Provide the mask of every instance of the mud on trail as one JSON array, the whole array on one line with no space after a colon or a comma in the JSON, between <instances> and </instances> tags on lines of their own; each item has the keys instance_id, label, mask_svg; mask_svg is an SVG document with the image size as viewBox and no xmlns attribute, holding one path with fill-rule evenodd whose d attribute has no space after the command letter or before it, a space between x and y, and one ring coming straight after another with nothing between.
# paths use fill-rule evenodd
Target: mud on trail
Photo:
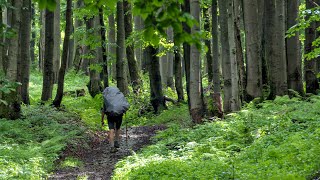
<instances>
[{"instance_id":1,"label":"mud on trail","mask_svg":"<svg viewBox=\"0 0 320 180\"><path fill-rule=\"evenodd\" d=\"M155 135L157 131L166 129L162 124L161 126L147 126L128 128L127 134L128 136L128 140L126 143L126 135L125 128L122 128L121 138L120 143L120 147L116 153L110 153L110 146L107 139L107 132L105 131L97 132L92 138L92 142L89 148L84 148L78 152L69 152L66 149L65 156L73 156L79 159L83 162L83 166L78 168L74 168L60 169L56 170L49 178L50 180L63 179L75 179L83 177L86 177L91 180L107 180L111 179L115 164L120 160L125 157L131 155L131 151L136 151L147 145L151 143L150 138Z\"/></svg>"}]
</instances>

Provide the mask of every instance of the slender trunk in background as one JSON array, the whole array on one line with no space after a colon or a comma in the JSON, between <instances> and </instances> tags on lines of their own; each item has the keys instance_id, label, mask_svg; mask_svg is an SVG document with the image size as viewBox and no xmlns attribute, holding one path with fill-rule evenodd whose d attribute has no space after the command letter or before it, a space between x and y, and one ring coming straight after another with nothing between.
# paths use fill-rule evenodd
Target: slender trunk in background
<instances>
[{"instance_id":1,"label":"slender trunk in background","mask_svg":"<svg viewBox=\"0 0 320 180\"><path fill-rule=\"evenodd\" d=\"M228 1L219 1L220 20L221 36L220 34L222 51L221 53L222 57L222 68L224 85L223 87L224 93L224 97L223 102L224 112L228 113L231 112L231 100L232 96L231 77L231 68L230 49L228 35L228 30L229 32L228 25L228 11L227 7Z\"/></svg>"},{"instance_id":2,"label":"slender trunk in background","mask_svg":"<svg viewBox=\"0 0 320 180\"><path fill-rule=\"evenodd\" d=\"M63 45L62 59L62 63L59 71L58 80L58 86L57 93L54 100L52 104L56 107L60 107L62 102L64 85L64 80L67 64L68 57L69 45L70 37L72 29L72 0L67 0L66 14L66 18L65 35Z\"/></svg>"},{"instance_id":3,"label":"slender trunk in background","mask_svg":"<svg viewBox=\"0 0 320 180\"><path fill-rule=\"evenodd\" d=\"M3 46L0 46L0 76L5 75L4 70L4 68L3 63L4 65L3 58ZM4 8L0 7L0 22L4 24L3 21L3 12L2 14L3 9ZM0 43L3 44L4 42L4 40L3 33L0 33ZM0 94L0 100L1 98L1 92Z\"/></svg>"},{"instance_id":4,"label":"slender trunk in background","mask_svg":"<svg viewBox=\"0 0 320 180\"><path fill-rule=\"evenodd\" d=\"M193 122L197 123L201 123L204 115L204 111L202 95L202 88L201 66L200 51L195 45L191 45L190 54L191 52L190 59L190 67L192 70L190 69L190 84L189 88L190 98L190 111ZM200 4L198 0L191 0L190 3L190 12L191 14L200 25ZM194 25L191 29L191 33L195 33L200 32L200 28L199 25Z\"/></svg>"},{"instance_id":5,"label":"slender trunk in background","mask_svg":"<svg viewBox=\"0 0 320 180\"><path fill-rule=\"evenodd\" d=\"M182 63L181 56L179 50L181 48L178 48L178 50L175 50L174 55L174 68L175 86L178 97L178 102L182 102L184 99L183 85L182 69Z\"/></svg>"},{"instance_id":6,"label":"slender trunk in background","mask_svg":"<svg viewBox=\"0 0 320 180\"><path fill-rule=\"evenodd\" d=\"M99 17L101 29L100 28L101 40L102 57L103 61L103 76L104 88L109 87L108 74L108 68L107 55L106 38L106 28L104 22L103 10L101 7L99 10Z\"/></svg>"},{"instance_id":7,"label":"slender trunk in background","mask_svg":"<svg viewBox=\"0 0 320 180\"><path fill-rule=\"evenodd\" d=\"M174 55L170 50L167 54L167 66L168 72L167 83L167 87L169 87L173 90L174 90L174 86L173 73ZM167 30L167 36L170 43L173 43L173 28L171 27L170 26Z\"/></svg>"},{"instance_id":8,"label":"slender trunk in background","mask_svg":"<svg viewBox=\"0 0 320 180\"><path fill-rule=\"evenodd\" d=\"M168 57L167 59L168 53L167 53L165 54L160 57L160 62L159 60L160 66L160 71L162 83L163 88L167 88L168 71L168 70L167 66L168 67L167 63L168 65ZM164 49L164 47L160 47L160 51L161 53Z\"/></svg>"},{"instance_id":9,"label":"slender trunk in background","mask_svg":"<svg viewBox=\"0 0 320 180\"><path fill-rule=\"evenodd\" d=\"M187 43L183 43L183 55L185 71L186 81L186 88L188 100L188 105L190 111L190 92L189 94L190 80L190 45ZM182 8L183 12L188 13L190 13L190 0L184 0L184 5L183 3ZM190 34L191 33L191 29L186 23L182 23L183 27L183 29L185 32Z\"/></svg>"},{"instance_id":10,"label":"slender trunk in background","mask_svg":"<svg viewBox=\"0 0 320 180\"><path fill-rule=\"evenodd\" d=\"M123 4L122 0L118 2L117 3L117 19L116 17L117 25L117 38L116 57L117 85L121 92L125 94L125 95L129 93L127 78L125 70L126 69L125 56L125 38L124 19L124 15Z\"/></svg>"},{"instance_id":11,"label":"slender trunk in background","mask_svg":"<svg viewBox=\"0 0 320 180\"><path fill-rule=\"evenodd\" d=\"M136 44L135 45L135 54L136 60L138 64L138 67L141 69L143 55L142 57L142 44L141 39L137 38L135 40ZM142 24L143 26L143 21L141 17L139 16L134 16L134 30L135 32L140 31L143 29Z\"/></svg>"},{"instance_id":12,"label":"slender trunk in background","mask_svg":"<svg viewBox=\"0 0 320 180\"><path fill-rule=\"evenodd\" d=\"M61 41L60 24L60 0L56 0L56 7L54 13L54 45L53 64L54 82L55 83L57 83L58 75L61 64L60 57L60 45Z\"/></svg>"},{"instance_id":13,"label":"slender trunk in background","mask_svg":"<svg viewBox=\"0 0 320 180\"><path fill-rule=\"evenodd\" d=\"M13 8L11 16L8 16L11 22L11 28L17 32L17 35L12 37L8 40L8 50L9 48L8 57L8 62L6 78L10 81L13 82L17 82L18 80L18 71L19 65L18 67L19 47L19 35L20 31L21 13L22 2L19 0L12 0L12 4L10 4ZM3 99L7 102L7 106L2 103L0 105L0 118L14 119L18 119L21 115L20 99L20 95L18 93L18 88L15 88L16 91L12 91L8 94L2 94L2 99Z\"/></svg>"},{"instance_id":14,"label":"slender trunk in background","mask_svg":"<svg viewBox=\"0 0 320 180\"><path fill-rule=\"evenodd\" d=\"M81 69L83 62L83 58L80 56L84 54L84 46L80 43L81 39L76 35L73 36L74 40L74 53L73 66L77 72ZM82 21L77 17L74 17L74 32L77 32L82 25ZM75 3L75 10L80 9L83 5L83 1L81 0L77 0Z\"/></svg>"},{"instance_id":15,"label":"slender trunk in background","mask_svg":"<svg viewBox=\"0 0 320 180\"><path fill-rule=\"evenodd\" d=\"M36 46L35 41L36 43L36 32L35 28L36 24L35 19L35 7L34 3L32 3L31 10L31 22L32 20L31 27L31 33L30 50L30 57L32 64L35 64L36 59L35 54L35 50Z\"/></svg>"},{"instance_id":16,"label":"slender trunk in background","mask_svg":"<svg viewBox=\"0 0 320 180\"><path fill-rule=\"evenodd\" d=\"M151 46L148 46L146 50L146 52L150 61L149 72L151 99L151 103L154 109L155 113L159 113L166 108L162 88L160 70L159 59L157 55L157 49Z\"/></svg>"},{"instance_id":17,"label":"slender trunk in background","mask_svg":"<svg viewBox=\"0 0 320 180\"><path fill-rule=\"evenodd\" d=\"M44 25L46 25L45 21L46 17L46 11L44 10L40 10L40 17L41 27L40 32L39 49L39 60L38 67L40 71L43 71L44 62L45 50L45 38L46 28L45 30L46 26Z\"/></svg>"},{"instance_id":18,"label":"slender trunk in background","mask_svg":"<svg viewBox=\"0 0 320 180\"><path fill-rule=\"evenodd\" d=\"M245 87L245 79L246 73L244 63L244 57L242 45L243 44L242 41L241 30L245 30L244 29L242 24L241 26L241 22L243 22L243 13L242 2L239 1L241 0L234 0L234 27L235 35L236 51L236 55L238 72L239 90L240 104L244 101Z\"/></svg>"},{"instance_id":19,"label":"slender trunk in background","mask_svg":"<svg viewBox=\"0 0 320 180\"><path fill-rule=\"evenodd\" d=\"M304 73L306 84L306 93L310 93L317 94L317 91L315 90L319 89L319 86L317 78L318 71L317 70L317 63L315 58L310 60L307 60L305 57L304 64ZM313 50L312 43L316 38L316 23L312 23L309 27L305 29L305 43L304 41L305 49L304 47L305 54L309 53ZM315 7L315 6L312 1L306 1L306 9L310 9ZM308 15L306 18L310 18Z\"/></svg>"},{"instance_id":20,"label":"slender trunk in background","mask_svg":"<svg viewBox=\"0 0 320 180\"><path fill-rule=\"evenodd\" d=\"M68 47L69 45L68 51L67 66L67 70L71 69L72 67L73 69L73 62L75 54L74 49L75 51L75 40L74 35L72 38L70 37L69 43ZM71 34L75 33L74 32L74 26L72 23L71 28Z\"/></svg>"},{"instance_id":21,"label":"slender trunk in background","mask_svg":"<svg viewBox=\"0 0 320 180\"><path fill-rule=\"evenodd\" d=\"M135 60L134 44L130 44L126 46L126 52L128 63L130 76L131 80L131 84L133 89L133 92L136 93L138 92L140 87L139 87L141 83L138 71L138 67L136 59ZM127 0L125 0L123 1L124 5L124 15L125 35L125 39L127 40L132 33L133 32L132 15L131 11L132 11L131 5L129 1Z\"/></svg>"},{"instance_id":22,"label":"slender trunk in background","mask_svg":"<svg viewBox=\"0 0 320 180\"><path fill-rule=\"evenodd\" d=\"M214 115L216 115L219 117L223 117L222 103L221 96L221 88L220 83L221 85L220 76L220 69L219 54L218 25L218 4L217 0L212 0L212 38L213 46L212 50L213 56L213 72L212 76L213 80L213 90L214 92L213 97L215 109Z\"/></svg>"},{"instance_id":23,"label":"slender trunk in background","mask_svg":"<svg viewBox=\"0 0 320 180\"><path fill-rule=\"evenodd\" d=\"M24 0L23 3L22 11L21 16L21 21L20 44L21 44L20 51L21 55L20 57L21 63L19 68L21 69L21 77L20 82L22 83L21 88L21 92L22 102L29 105L30 104L29 93L29 86L30 66L30 46L31 26L31 0Z\"/></svg>"},{"instance_id":24,"label":"slender trunk in background","mask_svg":"<svg viewBox=\"0 0 320 180\"><path fill-rule=\"evenodd\" d=\"M282 96L287 94L287 72L285 42L285 19L284 4L284 0L270 0L266 6L266 14L272 13L270 21L272 22L266 24L267 29L271 34L271 38L265 38L269 41L269 52L266 53L270 55L268 59L268 65L270 85L270 93L268 99L274 99L277 95Z\"/></svg>"},{"instance_id":25,"label":"slender trunk in background","mask_svg":"<svg viewBox=\"0 0 320 180\"><path fill-rule=\"evenodd\" d=\"M255 98L262 96L262 68L261 53L260 55L261 50L260 45L259 28L257 28L259 24L258 4L258 0L253 0L251 1L244 1L244 18L246 38L246 55L247 59L246 63L247 71L246 95L245 99L248 103Z\"/></svg>"},{"instance_id":26,"label":"slender trunk in background","mask_svg":"<svg viewBox=\"0 0 320 180\"><path fill-rule=\"evenodd\" d=\"M286 39L287 62L288 68L288 88L297 91L301 95L305 94L304 93L303 85L302 80L302 66L300 48L301 50L301 45L299 39L299 32L296 32L294 36ZM286 12L287 10L287 29L291 28L293 26L297 23L296 19L298 18L299 8L299 0L289 0L291 1L287 1Z\"/></svg>"},{"instance_id":27,"label":"slender trunk in background","mask_svg":"<svg viewBox=\"0 0 320 180\"><path fill-rule=\"evenodd\" d=\"M228 32L230 51L229 50L230 55L230 59L231 77L231 90L232 94L231 103L231 111L236 111L240 110L241 105L240 101L239 90L239 75L237 59L236 53L237 51L236 47L235 30L235 24L233 0L229 0L228 5Z\"/></svg>"},{"instance_id":28,"label":"slender trunk in background","mask_svg":"<svg viewBox=\"0 0 320 180\"><path fill-rule=\"evenodd\" d=\"M211 45L211 41L210 39L206 39L205 42L206 47L207 45L208 51L206 52L207 68L208 76L208 80L210 88L210 92L212 96L212 94L213 84L213 63L212 54ZM208 35L211 31L210 30L210 17L208 8L207 7L202 9L203 10L204 22L204 29Z\"/></svg>"},{"instance_id":29,"label":"slender trunk in background","mask_svg":"<svg viewBox=\"0 0 320 180\"><path fill-rule=\"evenodd\" d=\"M117 48L116 39L115 23L115 19L113 14L112 14L108 16L109 25L108 40L109 44L108 49L108 62L112 64L110 73L111 73L112 80L114 81L117 79L116 76L116 46Z\"/></svg>"},{"instance_id":30,"label":"slender trunk in background","mask_svg":"<svg viewBox=\"0 0 320 180\"><path fill-rule=\"evenodd\" d=\"M54 13L46 9L45 12L45 46L43 70L43 85L41 101L47 101L52 97L53 83L54 78L53 69L53 64L54 44Z\"/></svg>"},{"instance_id":31,"label":"slender trunk in background","mask_svg":"<svg viewBox=\"0 0 320 180\"><path fill-rule=\"evenodd\" d=\"M265 2L259 0L258 3L258 8L259 18L258 16L259 22L258 26L259 28L259 36L261 45L261 49L260 53L261 59L262 65L261 63L262 73L261 71L262 77L262 85L266 85L269 83L268 76L267 60L266 49L266 19L265 6Z\"/></svg>"}]
</instances>

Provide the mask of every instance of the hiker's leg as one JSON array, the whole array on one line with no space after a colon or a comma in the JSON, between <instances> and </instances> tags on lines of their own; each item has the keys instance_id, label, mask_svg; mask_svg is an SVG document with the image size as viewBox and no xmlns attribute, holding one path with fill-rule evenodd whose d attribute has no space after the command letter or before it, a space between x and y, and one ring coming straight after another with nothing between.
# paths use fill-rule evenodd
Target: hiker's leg
<instances>
[{"instance_id":1,"label":"hiker's leg","mask_svg":"<svg viewBox=\"0 0 320 180\"><path fill-rule=\"evenodd\" d=\"M122 115L118 116L116 118L115 136L115 147L119 148L117 147L119 147L120 138L121 130L120 130L122 122Z\"/></svg>"},{"instance_id":2,"label":"hiker's leg","mask_svg":"<svg viewBox=\"0 0 320 180\"><path fill-rule=\"evenodd\" d=\"M109 142L111 147L115 146L114 145L114 135L115 137L114 133L115 135L114 129L110 129L109 134L110 132L109 137Z\"/></svg>"}]
</instances>

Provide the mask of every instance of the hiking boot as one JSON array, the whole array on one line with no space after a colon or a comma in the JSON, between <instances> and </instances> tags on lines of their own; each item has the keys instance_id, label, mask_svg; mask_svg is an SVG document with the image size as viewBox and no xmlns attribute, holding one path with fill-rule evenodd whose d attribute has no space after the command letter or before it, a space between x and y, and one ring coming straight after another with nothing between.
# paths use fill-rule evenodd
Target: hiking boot
<instances>
[{"instance_id":1,"label":"hiking boot","mask_svg":"<svg viewBox=\"0 0 320 180\"><path fill-rule=\"evenodd\" d=\"M114 143L114 147L117 148L121 147L120 146L118 141L115 141Z\"/></svg>"},{"instance_id":2,"label":"hiking boot","mask_svg":"<svg viewBox=\"0 0 320 180\"><path fill-rule=\"evenodd\" d=\"M110 152L113 153L117 152L117 151L116 147L111 147L111 148Z\"/></svg>"}]
</instances>

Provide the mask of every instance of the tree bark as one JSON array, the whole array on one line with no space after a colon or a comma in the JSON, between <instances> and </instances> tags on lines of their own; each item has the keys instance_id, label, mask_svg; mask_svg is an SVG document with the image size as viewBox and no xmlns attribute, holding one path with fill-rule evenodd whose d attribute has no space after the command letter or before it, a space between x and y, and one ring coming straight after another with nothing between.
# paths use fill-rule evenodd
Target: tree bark
<instances>
[{"instance_id":1,"label":"tree bark","mask_svg":"<svg viewBox=\"0 0 320 180\"><path fill-rule=\"evenodd\" d=\"M122 0L118 2L117 3L117 19L116 17L117 25L117 39L116 58L117 80L117 86L120 90L120 91L124 93L125 95L129 93L127 78L125 70L126 67L125 62L125 36L124 21L124 17L123 2Z\"/></svg>"},{"instance_id":2,"label":"tree bark","mask_svg":"<svg viewBox=\"0 0 320 180\"><path fill-rule=\"evenodd\" d=\"M111 76L113 80L115 80L117 79L116 64L116 46L117 48L116 39L115 23L115 19L113 14L112 14L108 16L109 25L108 40L109 44L108 49L108 62L111 62L112 66L111 67L111 71L110 71L112 76Z\"/></svg>"},{"instance_id":3,"label":"tree bark","mask_svg":"<svg viewBox=\"0 0 320 180\"><path fill-rule=\"evenodd\" d=\"M170 89L174 90L174 85L173 74L174 54L170 51L168 52L167 53L167 69L168 69L167 71L168 73L166 86L172 88ZM171 27L170 26L167 30L167 37L169 42L172 43L173 43L173 28Z\"/></svg>"},{"instance_id":4,"label":"tree bark","mask_svg":"<svg viewBox=\"0 0 320 180\"><path fill-rule=\"evenodd\" d=\"M134 93L137 93L139 90L141 82L140 81L140 77L139 77L137 61L136 62L134 50L135 49L133 44L129 44L131 45L127 45L126 50L127 59L128 61L129 71L131 79L131 83L133 90ZM123 1L124 5L124 15L125 35L125 39L127 40L132 33L133 32L132 17L131 11L132 11L131 5L129 1L127 0L125 0Z\"/></svg>"},{"instance_id":5,"label":"tree bark","mask_svg":"<svg viewBox=\"0 0 320 180\"><path fill-rule=\"evenodd\" d=\"M272 33L271 38L267 38L272 43L268 54L271 55L268 60L268 67L270 79L270 93L268 99L274 99L277 95L282 96L287 94L287 69L285 49L285 19L284 4L284 0L273 0L268 3L266 8L267 10L266 14L272 13L272 22L266 24L268 33Z\"/></svg>"},{"instance_id":6,"label":"tree bark","mask_svg":"<svg viewBox=\"0 0 320 180\"><path fill-rule=\"evenodd\" d=\"M36 60L35 53L36 43L35 45L36 37L36 30L34 30L36 25L35 18L35 7L34 3L32 3L31 10L31 22L32 20L31 29L32 29L31 33L30 50L30 55L31 63L33 64L37 63L35 62Z\"/></svg>"},{"instance_id":7,"label":"tree bark","mask_svg":"<svg viewBox=\"0 0 320 180\"><path fill-rule=\"evenodd\" d=\"M162 90L161 78L160 71L159 59L157 55L157 49L151 46L148 46L146 50L147 55L148 55L147 59L150 59L149 74L150 83L151 95L151 103L154 109L155 113L159 113L160 112L166 108L165 102Z\"/></svg>"},{"instance_id":8,"label":"tree bark","mask_svg":"<svg viewBox=\"0 0 320 180\"><path fill-rule=\"evenodd\" d=\"M190 95L190 110L191 116L194 122L197 123L201 123L204 115L203 99L201 98L203 97L202 92L202 85L201 68L200 51L195 45L191 45L191 49L190 51L191 55L190 64L190 76L190 85L189 89ZM200 5L199 0L191 0L190 3L190 12L191 14L200 25ZM200 31L200 27L196 25L194 25L191 29L191 33L196 33Z\"/></svg>"},{"instance_id":9,"label":"tree bark","mask_svg":"<svg viewBox=\"0 0 320 180\"><path fill-rule=\"evenodd\" d=\"M58 82L58 86L57 93L53 102L53 105L56 107L60 107L62 102L64 86L64 79L67 65L68 57L69 45L70 37L72 29L72 0L67 0L66 11L66 20L65 35L63 45L62 59L62 63L60 69L59 68Z\"/></svg>"},{"instance_id":10,"label":"tree bark","mask_svg":"<svg viewBox=\"0 0 320 180\"><path fill-rule=\"evenodd\" d=\"M183 43L183 51L184 65L185 69L186 83L186 88L188 100L188 105L190 111L190 95L189 91L190 83L190 58L191 60L190 53L190 45L187 43ZM182 7L183 12L188 13L190 13L190 0L184 0L184 3ZM191 33L191 29L186 23L182 23L184 31L190 34Z\"/></svg>"},{"instance_id":11,"label":"tree bark","mask_svg":"<svg viewBox=\"0 0 320 180\"><path fill-rule=\"evenodd\" d=\"M246 96L245 100L248 102L252 100L257 97L262 97L262 68L261 53L260 55L261 50L260 45L262 44L258 41L260 40L259 33L259 28L257 28L259 24L258 4L258 0L254 0L250 1L244 1L244 19L246 38L246 43L247 71Z\"/></svg>"},{"instance_id":12,"label":"tree bark","mask_svg":"<svg viewBox=\"0 0 320 180\"><path fill-rule=\"evenodd\" d=\"M21 73L21 78L20 82L22 83L21 90L22 103L30 105L29 94L29 86L30 66L30 46L31 26L31 0L24 0L23 3L22 11L21 15L21 27L19 28L23 29L20 33L20 37L21 45L20 49L21 57L21 67L20 65Z\"/></svg>"},{"instance_id":13,"label":"tree bark","mask_svg":"<svg viewBox=\"0 0 320 180\"><path fill-rule=\"evenodd\" d=\"M316 76L318 72L317 69L317 64L316 59L313 59L309 60L305 59L304 62L304 73L306 84L306 93L310 93L317 94L317 91L316 91L319 87L318 81ZM304 50L306 55L307 54L313 50L312 43L316 38L316 23L312 23L309 27L305 29L305 43L304 41L305 46ZM312 1L307 0L306 3L306 9L310 9L315 7L315 3L314 5ZM310 16L306 17L309 18L309 17Z\"/></svg>"},{"instance_id":14,"label":"tree bark","mask_svg":"<svg viewBox=\"0 0 320 180\"><path fill-rule=\"evenodd\" d=\"M71 39L70 37L68 52L67 65L67 70L71 69L72 67L73 69L73 64L75 53L75 46L74 48L75 44L75 40L74 35ZM71 30L71 34L75 33L74 32L74 25L72 24Z\"/></svg>"},{"instance_id":15,"label":"tree bark","mask_svg":"<svg viewBox=\"0 0 320 180\"><path fill-rule=\"evenodd\" d=\"M3 54L4 54L3 51L3 46L1 45L0 48L0 76L5 75L4 67ZM3 19L3 12L2 14L3 9L4 8L0 7L0 22L4 24ZM4 44L4 38L2 32L0 35L0 41L2 45L3 42ZM1 98L1 92L0 94L0 100Z\"/></svg>"},{"instance_id":16,"label":"tree bark","mask_svg":"<svg viewBox=\"0 0 320 180\"><path fill-rule=\"evenodd\" d=\"M213 75L212 73L213 79L213 89L214 93L213 95L214 105L216 108L216 112L213 113L219 117L222 117L223 115L221 95L221 88L220 83L221 85L220 76L220 71L219 52L218 33L218 4L217 0L213 0L212 3L212 38L213 46L212 50L213 54Z\"/></svg>"},{"instance_id":17,"label":"tree bark","mask_svg":"<svg viewBox=\"0 0 320 180\"><path fill-rule=\"evenodd\" d=\"M224 85L223 87L224 93L224 97L223 102L224 112L228 113L232 111L231 108L232 89L231 84L232 86L231 79L231 70L230 49L228 35L228 11L227 7L228 1L219 1L220 21L221 34L220 39L221 37L222 57L222 68Z\"/></svg>"},{"instance_id":18,"label":"tree bark","mask_svg":"<svg viewBox=\"0 0 320 180\"><path fill-rule=\"evenodd\" d=\"M108 74L108 68L107 55L106 38L106 28L104 22L103 10L101 7L99 10L99 17L101 29L100 28L101 40L102 57L103 61L103 76L104 88L109 87Z\"/></svg>"},{"instance_id":19,"label":"tree bark","mask_svg":"<svg viewBox=\"0 0 320 180\"><path fill-rule=\"evenodd\" d=\"M182 79L182 63L181 56L179 50L176 50L174 54L175 55L174 64L174 68L175 86L178 97L178 102L180 102L184 100L183 84Z\"/></svg>"},{"instance_id":20,"label":"tree bark","mask_svg":"<svg viewBox=\"0 0 320 180\"><path fill-rule=\"evenodd\" d=\"M44 60L43 69L43 85L41 101L48 101L51 97L52 99L53 82L54 78L53 68L53 64L54 44L54 13L46 9L45 12L45 48L44 57L43 62Z\"/></svg>"},{"instance_id":21,"label":"tree bark","mask_svg":"<svg viewBox=\"0 0 320 180\"><path fill-rule=\"evenodd\" d=\"M40 33L39 48L38 46L39 50L39 60L38 67L40 71L43 71L45 51L45 37L46 32L45 28L47 27L45 27L46 21L45 23L46 15L46 11L44 10L40 10L40 18L41 26Z\"/></svg>"},{"instance_id":22,"label":"tree bark","mask_svg":"<svg viewBox=\"0 0 320 180\"><path fill-rule=\"evenodd\" d=\"M208 51L206 53L207 66L208 78L209 86L212 87L212 88L209 89L213 89L213 60L212 56L211 45L211 41L210 39L206 39L205 42L206 47L207 45ZM202 9L203 10L204 20L204 30L207 32L205 33L210 33L210 17L208 8L207 7Z\"/></svg>"},{"instance_id":23,"label":"tree bark","mask_svg":"<svg viewBox=\"0 0 320 180\"><path fill-rule=\"evenodd\" d=\"M19 47L19 38L21 18L21 12L22 2L19 0L12 0L10 5L14 8L10 14L9 19L8 19L11 23L11 28L15 30L17 33L15 36L8 39L8 64L7 68L6 77L10 82L16 82L19 80L18 77L18 71L19 65L18 67ZM21 114L20 100L18 88L17 86L14 91L12 91L8 94L2 94L2 99L4 99L7 103L7 105L6 105L2 103L0 105L0 118L15 119L16 119L20 118Z\"/></svg>"},{"instance_id":24,"label":"tree bark","mask_svg":"<svg viewBox=\"0 0 320 180\"><path fill-rule=\"evenodd\" d=\"M57 83L59 70L61 65L60 56L60 45L61 41L60 24L60 0L56 0L56 7L54 13L54 39L53 62L54 84L55 83Z\"/></svg>"},{"instance_id":25,"label":"tree bark","mask_svg":"<svg viewBox=\"0 0 320 180\"><path fill-rule=\"evenodd\" d=\"M142 52L142 44L140 38L136 38L135 41L139 43L135 44L135 55L137 63L138 63L138 66L141 70L142 68L142 57L143 59ZM140 31L143 29L143 21L141 17L139 16L134 16L134 26L135 32Z\"/></svg>"},{"instance_id":26,"label":"tree bark","mask_svg":"<svg viewBox=\"0 0 320 180\"><path fill-rule=\"evenodd\" d=\"M74 56L73 65L75 68L76 72L77 72L81 69L83 62L83 58L80 56L83 55L84 50L84 46L80 43L81 39L79 37L75 36L74 37ZM82 25L82 23L80 19L76 17L74 17L75 22L74 23L74 31L77 32L78 30ZM77 0L75 4L75 9L80 9L83 5L83 1L81 0Z\"/></svg>"},{"instance_id":27,"label":"tree bark","mask_svg":"<svg viewBox=\"0 0 320 180\"><path fill-rule=\"evenodd\" d=\"M234 2L233 0L229 0L228 5L228 32L229 42L230 52L229 50L230 55L230 59L231 77L231 91L232 95L231 102L231 111L236 111L240 110L241 105L240 101L239 90L239 75L237 59L236 53L237 51L236 47L235 28L234 8Z\"/></svg>"},{"instance_id":28,"label":"tree bark","mask_svg":"<svg viewBox=\"0 0 320 180\"><path fill-rule=\"evenodd\" d=\"M286 41L287 60L288 70L288 88L296 91L300 93L299 94L303 95L304 93L303 85L302 80L302 72L301 55L300 51L301 45L299 39L299 32L296 32L294 37L287 38ZM297 23L296 19L298 18L299 8L299 0L289 0L291 1L287 1L287 7L286 5L287 15L287 29L291 28L293 26Z\"/></svg>"}]
</instances>

